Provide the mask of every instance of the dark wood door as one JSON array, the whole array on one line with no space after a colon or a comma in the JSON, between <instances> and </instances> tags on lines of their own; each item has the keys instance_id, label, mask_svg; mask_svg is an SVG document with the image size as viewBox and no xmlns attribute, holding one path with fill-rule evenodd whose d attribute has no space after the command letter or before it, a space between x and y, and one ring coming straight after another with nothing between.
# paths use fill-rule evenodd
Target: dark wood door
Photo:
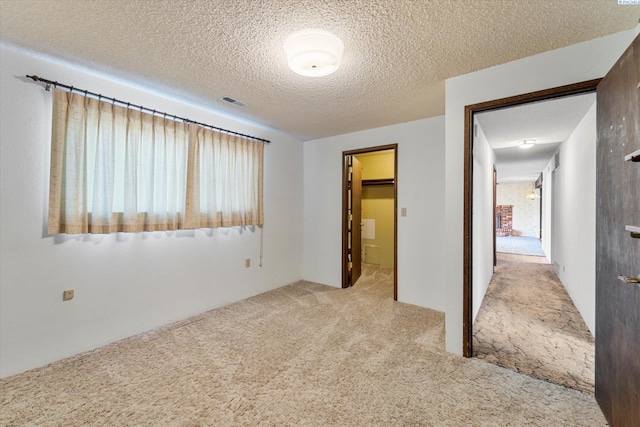
<instances>
[{"instance_id":1,"label":"dark wood door","mask_svg":"<svg viewBox=\"0 0 640 427\"><path fill-rule=\"evenodd\" d=\"M351 213L352 217L351 226L351 260L352 264L350 286L354 285L361 275L361 261L362 247L361 243L362 217L362 169L361 164L355 156L352 156L351 202Z\"/></svg>"},{"instance_id":2,"label":"dark wood door","mask_svg":"<svg viewBox=\"0 0 640 427\"><path fill-rule=\"evenodd\" d=\"M633 162L631 154L640 150L640 36L638 36L597 88L597 125L598 131L597 154L596 261L596 358L595 362L596 398L610 425L614 427L637 426L640 421L640 284L631 282L640 275L640 240L637 234L628 231L627 226L640 226L640 162Z\"/></svg>"}]
</instances>

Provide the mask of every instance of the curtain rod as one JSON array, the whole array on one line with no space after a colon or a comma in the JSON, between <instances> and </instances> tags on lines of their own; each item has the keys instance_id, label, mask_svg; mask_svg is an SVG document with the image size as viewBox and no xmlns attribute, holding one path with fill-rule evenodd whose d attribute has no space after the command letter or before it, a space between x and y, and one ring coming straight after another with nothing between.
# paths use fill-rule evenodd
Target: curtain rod
<instances>
[{"instance_id":1,"label":"curtain rod","mask_svg":"<svg viewBox=\"0 0 640 427\"><path fill-rule=\"evenodd\" d=\"M156 115L161 115L168 118L198 125L234 135L262 142L266 144L271 144L270 140L248 135L196 121L186 118L162 112L127 102L125 102L115 98L109 97L72 86L39 77L35 75L26 75L26 77L31 79L36 82L42 82L46 84L45 88L48 92L51 86L64 88L70 92L74 91L86 95L84 96L90 95L95 98L107 100L129 108L139 109L141 111L146 111Z\"/></svg>"}]
</instances>

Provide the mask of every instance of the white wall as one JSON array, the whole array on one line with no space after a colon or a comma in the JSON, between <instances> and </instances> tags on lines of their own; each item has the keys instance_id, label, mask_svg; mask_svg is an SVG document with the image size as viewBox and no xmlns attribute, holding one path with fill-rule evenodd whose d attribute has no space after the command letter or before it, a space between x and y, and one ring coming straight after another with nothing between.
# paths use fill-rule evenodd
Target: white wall
<instances>
[{"instance_id":1,"label":"white wall","mask_svg":"<svg viewBox=\"0 0 640 427\"><path fill-rule=\"evenodd\" d=\"M445 207L446 229L445 251L446 261L446 347L448 351L462 355L463 305L463 218L464 106L601 77L606 74L634 38L638 30L634 29L526 58L446 80L446 145L446 202Z\"/></svg>"},{"instance_id":2,"label":"white wall","mask_svg":"<svg viewBox=\"0 0 640 427\"><path fill-rule=\"evenodd\" d=\"M473 247L472 278L473 283L472 302L472 313L474 322L493 275L494 261L494 249L493 245L495 230L495 210L493 202L493 170L495 163L495 152L491 149L481 126L475 121L478 136L474 138L473 151L473 221L473 238L472 243Z\"/></svg>"},{"instance_id":3,"label":"white wall","mask_svg":"<svg viewBox=\"0 0 640 427\"><path fill-rule=\"evenodd\" d=\"M552 247L552 236L553 230L552 223L552 219L553 181L553 173L555 162L554 158L552 158L542 171L543 176L542 185L542 195L541 199L542 207L542 228L541 239L542 249L550 263L553 258Z\"/></svg>"},{"instance_id":4,"label":"white wall","mask_svg":"<svg viewBox=\"0 0 640 427\"><path fill-rule=\"evenodd\" d=\"M0 376L7 376L62 358L302 279L302 179L303 147L301 142L275 132L116 82L70 67L3 46L0 53L1 242L0 251ZM260 240L258 233L248 229L228 229L83 236L46 236L50 139L51 95L39 84L23 82L25 74L34 74L204 122L273 140L265 149L265 197L264 264L258 268ZM64 289L75 289L75 299L65 302L61 301ZM244 258L251 258L252 268L244 268Z\"/></svg>"},{"instance_id":5,"label":"white wall","mask_svg":"<svg viewBox=\"0 0 640 427\"><path fill-rule=\"evenodd\" d=\"M439 117L304 142L304 275L305 279L337 287L341 287L341 235L342 185L342 151L398 143L398 208L407 207L407 217L398 216L398 300L404 302L444 311L444 256L442 248L444 239L443 217L444 191L444 117Z\"/></svg>"},{"instance_id":6,"label":"white wall","mask_svg":"<svg viewBox=\"0 0 640 427\"><path fill-rule=\"evenodd\" d=\"M553 245L553 261L557 263L557 274L586 323L590 331L595 335L595 266L596 234L596 107L595 102L566 142L559 147L561 162L555 174L556 190L554 199L556 218L554 218Z\"/></svg>"}]
</instances>

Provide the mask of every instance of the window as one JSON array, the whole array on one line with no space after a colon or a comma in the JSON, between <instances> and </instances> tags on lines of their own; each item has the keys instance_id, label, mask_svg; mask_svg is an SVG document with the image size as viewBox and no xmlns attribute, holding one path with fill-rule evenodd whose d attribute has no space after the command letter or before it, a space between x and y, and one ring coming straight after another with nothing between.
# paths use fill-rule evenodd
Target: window
<instances>
[{"instance_id":1,"label":"window","mask_svg":"<svg viewBox=\"0 0 640 427\"><path fill-rule=\"evenodd\" d=\"M261 225L264 221L262 193L264 146L261 142L142 112L74 93L54 89L51 172L48 233L98 233L154 231L198 228Z\"/></svg>"}]
</instances>

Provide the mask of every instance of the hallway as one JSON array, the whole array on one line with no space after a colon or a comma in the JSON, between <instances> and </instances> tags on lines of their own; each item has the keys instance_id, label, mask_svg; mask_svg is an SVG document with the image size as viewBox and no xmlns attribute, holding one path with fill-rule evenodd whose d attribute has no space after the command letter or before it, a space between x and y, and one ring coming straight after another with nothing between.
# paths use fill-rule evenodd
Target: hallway
<instances>
[{"instance_id":1,"label":"hallway","mask_svg":"<svg viewBox=\"0 0 640 427\"><path fill-rule=\"evenodd\" d=\"M498 254L498 264L473 327L473 341L474 357L535 377L576 389L594 393L594 339L554 271L552 265L539 263L546 258Z\"/></svg>"}]
</instances>

